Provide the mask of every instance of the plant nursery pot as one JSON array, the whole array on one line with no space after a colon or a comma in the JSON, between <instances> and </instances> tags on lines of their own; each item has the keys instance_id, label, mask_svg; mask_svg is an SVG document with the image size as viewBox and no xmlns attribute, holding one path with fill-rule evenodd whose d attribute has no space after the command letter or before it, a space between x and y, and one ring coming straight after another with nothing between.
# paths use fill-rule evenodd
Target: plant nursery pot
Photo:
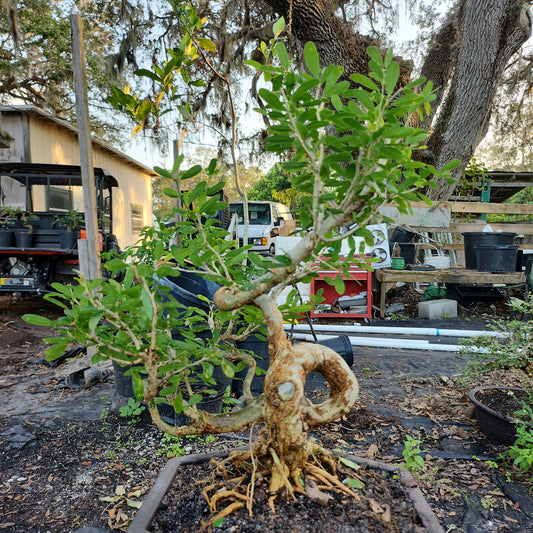
<instances>
[{"instance_id":1,"label":"plant nursery pot","mask_svg":"<svg viewBox=\"0 0 533 533\"><path fill-rule=\"evenodd\" d=\"M496 444L512 445L516 439L516 431L513 413L522 408L521 400L527 401L529 396L527 390L520 388L496 386L485 386L476 388L469 392L468 397L475 407L476 416L478 424L481 430L488 438L492 442ZM523 422L531 428L532 426L528 421Z\"/></svg>"},{"instance_id":2,"label":"plant nursery pot","mask_svg":"<svg viewBox=\"0 0 533 533\"><path fill-rule=\"evenodd\" d=\"M17 248L31 248L33 239L33 234L28 231L17 230L15 233L15 240Z\"/></svg>"},{"instance_id":3,"label":"plant nursery pot","mask_svg":"<svg viewBox=\"0 0 533 533\"><path fill-rule=\"evenodd\" d=\"M124 374L133 366L142 368L143 364L129 365L122 366L115 361L112 361L112 365L115 382L115 393L123 399L130 398L135 398L132 377ZM210 413L221 413L227 383L218 380L216 376L214 377L218 384L214 387L219 393L205 397L198 405L199 408ZM164 421L172 425L179 426L188 424L190 420L183 413L176 414L173 407L168 404L162 403L158 405L159 413Z\"/></svg>"},{"instance_id":4,"label":"plant nursery pot","mask_svg":"<svg viewBox=\"0 0 533 533\"><path fill-rule=\"evenodd\" d=\"M201 488L196 485L199 495L195 498L189 491L198 477L187 470L193 465L205 465L212 459L220 460L227 457L234 449L173 458L166 464L129 527L127 533L138 533L188 531L201 531L201 522L210 520L209 509L201 494ZM351 505L346 501L352 497L344 495L340 505L341 517L306 497L298 497L296 502L283 502L280 496L276 501L276 517L270 512L265 497L261 510L255 501L254 515L249 517L246 508L240 510L234 518L240 528L232 527L231 514L217 530L222 533L228 531L274 531L281 533L299 530L295 525L318 515L320 524L304 523L307 531L354 532L363 531L359 522L376 513L365 507L370 503L365 499L358 502L353 499L355 512L351 515ZM393 501L399 506L390 510L393 520L406 520L400 527L401 532L436 533L445 533L410 473L398 466L382 463L351 455L342 456L360 465L358 473L367 483L360 493L364 493L372 482L378 486L389 485ZM204 510L203 516L194 517L199 523L190 523L195 513L183 498L192 499L192 504L195 509L199 506ZM369 518L375 524L367 530L384 531L383 525L375 518ZM376 495L370 494L369 501ZM271 523L274 518L277 522Z\"/></svg>"},{"instance_id":5,"label":"plant nursery pot","mask_svg":"<svg viewBox=\"0 0 533 533\"><path fill-rule=\"evenodd\" d=\"M71 250L76 247L78 237L80 232L74 231L61 231L59 234L60 247L63 249Z\"/></svg>"},{"instance_id":6,"label":"plant nursery pot","mask_svg":"<svg viewBox=\"0 0 533 533\"><path fill-rule=\"evenodd\" d=\"M13 235L14 235L12 230L4 229L0 229L0 248L8 248L13 246Z\"/></svg>"}]
</instances>

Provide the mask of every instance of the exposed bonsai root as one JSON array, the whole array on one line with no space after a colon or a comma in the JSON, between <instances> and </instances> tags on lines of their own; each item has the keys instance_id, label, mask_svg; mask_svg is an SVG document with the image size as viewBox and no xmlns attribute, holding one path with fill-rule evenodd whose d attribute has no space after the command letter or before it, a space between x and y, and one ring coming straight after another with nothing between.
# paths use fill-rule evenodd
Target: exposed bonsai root
<instances>
[{"instance_id":1,"label":"exposed bonsai root","mask_svg":"<svg viewBox=\"0 0 533 533\"><path fill-rule=\"evenodd\" d=\"M303 469L292 469L286 464L282 462L272 447L259 446L254 452L248 451L233 452L225 461L211 461L216 467L210 479L212 483L202 491L211 511L215 515L209 520L208 527L212 526L216 521L246 506L251 517L254 495L259 499L267 499L272 512L276 513L275 504L276 498L281 497L288 500L296 498L296 494L304 494L314 501L323 505L327 505L329 491L336 491L351 496L359 503L360 497L342 482L336 458L328 452L314 444L309 447L313 450L305 464ZM219 481L213 482L216 477L223 478Z\"/></svg>"}]
</instances>

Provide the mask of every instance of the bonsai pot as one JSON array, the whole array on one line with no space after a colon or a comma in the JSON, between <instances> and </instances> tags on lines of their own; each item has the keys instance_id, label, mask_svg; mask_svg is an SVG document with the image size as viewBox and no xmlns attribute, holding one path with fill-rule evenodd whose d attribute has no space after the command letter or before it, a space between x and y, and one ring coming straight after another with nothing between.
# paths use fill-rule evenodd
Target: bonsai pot
<instances>
[{"instance_id":1,"label":"bonsai pot","mask_svg":"<svg viewBox=\"0 0 533 533\"><path fill-rule=\"evenodd\" d=\"M0 248L5 248L12 247L13 245L13 231L9 229L2 228L1 230L0 228Z\"/></svg>"},{"instance_id":2,"label":"bonsai pot","mask_svg":"<svg viewBox=\"0 0 533 533\"><path fill-rule=\"evenodd\" d=\"M15 236L16 246L19 248L31 248L33 239L33 235L30 231L22 230L15 230Z\"/></svg>"},{"instance_id":3,"label":"bonsai pot","mask_svg":"<svg viewBox=\"0 0 533 533\"><path fill-rule=\"evenodd\" d=\"M78 231L61 231L59 234L60 248L71 250L76 246L79 233Z\"/></svg>"},{"instance_id":4,"label":"bonsai pot","mask_svg":"<svg viewBox=\"0 0 533 533\"><path fill-rule=\"evenodd\" d=\"M212 459L225 459L234 449L215 452L178 457L171 459L162 470L154 485L145 498L140 508L128 529L128 533L148 533L152 531L164 531L168 533L175 531L182 531L180 516L190 518L191 509L173 500L172 494L174 490L180 495L195 483L194 476L186 471L192 465L207 464ZM410 515L410 522L418 522L413 530L422 533L445 533L410 473L398 466L382 463L351 455L342 455L361 466L360 474L366 469L376 475L380 485L391 483L395 485L393 499L399 502L403 510L397 514ZM325 515L323 527L336 519L325 506L325 509L305 497L297 506L295 502L288 503L289 511L291 519L285 521L286 528L268 529L269 523L256 517L248 518L248 512L244 509L237 519L240 525L244 525L246 531L294 531L291 525L292 520L297 518L297 507L308 509L308 505L323 509ZM166 520L157 513L165 513L167 509L174 515L171 519L172 525L160 522ZM347 519L349 515L342 515L342 531L350 531L350 523ZM369 514L358 509L356 518L351 521L355 528L358 521ZM375 523L376 531L383 530L377 520ZM198 517L207 522L210 516ZM354 501L354 505L360 507L364 504ZM348 505L343 495L343 505ZM227 531L223 524L220 531ZM179 488L173 486L179 480ZM205 504L206 512L210 513ZM201 494L197 499L202 499Z\"/></svg>"},{"instance_id":5,"label":"bonsai pot","mask_svg":"<svg viewBox=\"0 0 533 533\"><path fill-rule=\"evenodd\" d=\"M486 386L476 388L469 392L468 397L475 407L476 416L478 424L481 430L488 438L492 442L496 444L512 445L515 441L517 436L516 432L514 412L522 408L522 400L527 401L529 394L525 389L512 387L494 386ZM532 427L530 422L524 421L527 426Z\"/></svg>"}]
</instances>

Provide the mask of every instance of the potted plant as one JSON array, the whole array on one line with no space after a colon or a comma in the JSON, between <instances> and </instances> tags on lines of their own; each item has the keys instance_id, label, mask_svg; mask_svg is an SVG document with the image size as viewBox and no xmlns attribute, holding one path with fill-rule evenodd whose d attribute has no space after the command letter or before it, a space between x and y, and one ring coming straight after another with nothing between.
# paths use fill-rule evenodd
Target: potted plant
<instances>
[{"instance_id":1,"label":"potted plant","mask_svg":"<svg viewBox=\"0 0 533 533\"><path fill-rule=\"evenodd\" d=\"M519 412L523 407L523 402L533 408L533 402L531 397L532 393L521 387L492 386L478 386L468 393L468 397L475 407L477 421L482 432L495 444L513 445L517 438L517 423L518 419L515 413ZM525 419L522 423L533 431L533 425Z\"/></svg>"},{"instance_id":2,"label":"potted plant","mask_svg":"<svg viewBox=\"0 0 533 533\"><path fill-rule=\"evenodd\" d=\"M515 418L514 413L522 408L522 401L526 401L533 392L533 383L531 379L533 372L533 323L529 320L513 320L500 320L491 325L491 334L471 338L463 342L462 350L468 357L468 363L463 373L463 377L467 384L473 383L477 385L468 393L468 397L475 407L477 420L481 430L495 443L511 445L516 437ZM533 310L533 302L514 299L511 303L514 314L530 315ZM481 386L477 383L482 379L486 383Z\"/></svg>"},{"instance_id":3,"label":"potted plant","mask_svg":"<svg viewBox=\"0 0 533 533\"><path fill-rule=\"evenodd\" d=\"M28 212L22 211L20 216L24 229L19 228L15 230L15 236L16 246L19 248L29 248L32 246L33 236L33 222L40 218L33 214Z\"/></svg>"},{"instance_id":4,"label":"potted plant","mask_svg":"<svg viewBox=\"0 0 533 533\"><path fill-rule=\"evenodd\" d=\"M358 484L333 454L314 443L308 432L340 417L351 409L358 397L358 381L342 357L327 346L306 343L292 344L284 331L283 322L295 320L311 306L301 305L294 290L282 307L277 304L279 292L301 280L309 281L319 268L348 269L341 253L342 240L348 242L353 261L367 269L368 258L355 256L354 234L371 239L364 228L382 205L395 200L401 210L408 210L408 202L426 198L417 191L434 183L433 178L446 176L455 162L440 170L411 159L412 151L423 147L426 132L403 125L409 116L423 111L432 99L431 88L417 81L398 91L399 68L389 51L385 57L371 47L370 77L352 75L356 88L341 79L342 69L333 65L321 69L313 43L304 47L308 73L294 72L280 35L283 30L283 20L274 26L275 38L270 47L263 45L264 63L250 62L273 86L259 91L272 125L264 145L269 152L290 156L283 166L303 200L299 216L301 238L291 251L274 257L262 257L237 244L220 225L215 215L227 206L218 196L225 183L208 185L207 179L216 173L216 160L204 171L207 178L186 190L166 189L168 196L180 198L175 229L178 244L167 246L162 233L152 229L153 238L105 264L110 271L123 271L123 282L80 279L77 286L55 285L56 293L46 297L64 307L64 316L54 321L33 315L25 317L29 322L55 327L59 333L48 353L49 358L59 357L70 342L79 342L97 349L93 360L110 359L129 366L136 397L147 404L154 423L172 436L240 431L260 432L251 449L230 454L226 468L246 477L222 496L208 497L213 513L204 521L214 525L243 503L252 511L256 484L261 482L274 510L276 497L296 499L299 494L327 502L327 491L339 491L347 497L357 499ZM243 383L244 407L228 413L212 414L197 407L202 398L215 393L214 368L219 368L229 377L247 367ZM188 306L175 297L162 280L190 271L221 285L206 308ZM247 337L266 324L270 364L264 380L264 392L254 398L249 388L257 367L251 353L237 349L234 343ZM304 396L305 377L312 371L321 373L330 386L330 397L317 406ZM180 183L201 174L201 166L181 171L182 155L170 171L158 169L159 173ZM157 408L161 402L172 406L177 414L184 413L191 422L177 427L164 421ZM182 41L187 50L212 49L213 44L200 41L190 48L191 37ZM333 282L340 293L344 290L341 274ZM170 68L185 68L175 60Z\"/></svg>"},{"instance_id":5,"label":"potted plant","mask_svg":"<svg viewBox=\"0 0 533 533\"><path fill-rule=\"evenodd\" d=\"M23 212L20 208L8 206L0 206L0 247L11 247L13 242L14 233L13 228L15 227L18 216Z\"/></svg>"},{"instance_id":6,"label":"potted plant","mask_svg":"<svg viewBox=\"0 0 533 533\"><path fill-rule=\"evenodd\" d=\"M60 245L61 249L72 249L74 248L79 237L79 229L83 221L83 215L74 209L70 209L65 214L55 216L56 222L60 224L62 230L59 235Z\"/></svg>"}]
</instances>

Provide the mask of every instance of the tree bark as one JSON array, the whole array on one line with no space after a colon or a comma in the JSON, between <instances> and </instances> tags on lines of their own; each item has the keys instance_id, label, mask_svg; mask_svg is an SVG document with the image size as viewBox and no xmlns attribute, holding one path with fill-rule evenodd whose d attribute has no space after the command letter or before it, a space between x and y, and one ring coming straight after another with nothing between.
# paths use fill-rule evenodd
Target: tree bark
<instances>
[{"instance_id":1,"label":"tree bark","mask_svg":"<svg viewBox=\"0 0 533 533\"><path fill-rule=\"evenodd\" d=\"M433 132L428 139L428 149L423 158L440 169L453 159L460 159L461 165L452 172L452 178L458 179L487 131L496 91L505 68L512 56L531 35L531 16L527 0L461 0L433 40L421 71L424 76L434 82L437 97L432 111ZM265 0L277 13L284 16L294 35L303 42L314 41L323 64L339 64L345 68L345 77L355 72L366 74L368 70L366 49L372 40L350 30L334 15L334 5L327 0ZM438 188L429 192L433 200L447 200L453 192L455 186L444 181L438 183ZM402 81L407 80L408 66L403 62Z\"/></svg>"},{"instance_id":2,"label":"tree bark","mask_svg":"<svg viewBox=\"0 0 533 533\"><path fill-rule=\"evenodd\" d=\"M441 94L447 89L446 96L434 125L434 130L428 141L428 147L434 158L435 167L440 168L453 159L460 159L462 164L452 172L452 178L459 179L477 147L487 132L493 103L502 74L511 57L531 35L531 19L527 3L522 0L508 0L496 2L492 0L463 0L458 11L455 33L454 52L451 56L450 64L454 67L449 69L451 76L448 85L439 81L440 85L437 89ZM452 195L455 185L440 181L430 195L433 200L446 200Z\"/></svg>"}]
</instances>

